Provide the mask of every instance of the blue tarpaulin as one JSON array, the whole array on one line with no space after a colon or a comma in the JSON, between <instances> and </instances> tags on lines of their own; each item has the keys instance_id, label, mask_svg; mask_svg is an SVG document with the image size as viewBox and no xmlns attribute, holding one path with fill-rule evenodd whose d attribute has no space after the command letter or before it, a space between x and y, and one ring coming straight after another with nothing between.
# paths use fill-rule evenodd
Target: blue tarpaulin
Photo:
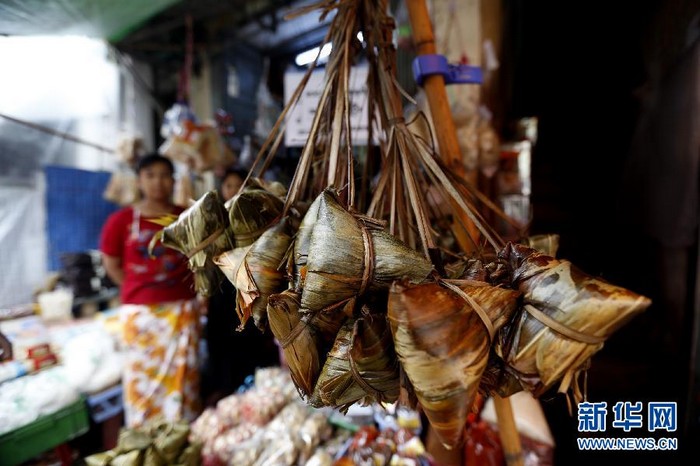
<instances>
[{"instance_id":1,"label":"blue tarpaulin","mask_svg":"<svg viewBox=\"0 0 700 466\"><path fill-rule=\"evenodd\" d=\"M60 256L65 253L82 252L98 248L99 236L102 228L108 216L120 207L103 199L103 193L110 178L110 172L94 172L56 166L47 166L45 170L46 182L46 191L48 252L48 270L56 271L61 269Z\"/></svg>"}]
</instances>

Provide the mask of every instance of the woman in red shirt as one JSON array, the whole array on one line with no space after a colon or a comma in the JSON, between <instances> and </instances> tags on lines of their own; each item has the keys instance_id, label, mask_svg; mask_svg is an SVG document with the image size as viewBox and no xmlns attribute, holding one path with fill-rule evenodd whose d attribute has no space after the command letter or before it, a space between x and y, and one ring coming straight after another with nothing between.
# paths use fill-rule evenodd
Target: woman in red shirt
<instances>
[{"instance_id":1,"label":"woman in red shirt","mask_svg":"<svg viewBox=\"0 0 700 466\"><path fill-rule=\"evenodd\" d=\"M180 419L193 420L199 412L199 387L198 344L200 332L199 317L200 306L195 293L193 279L187 265L187 258L174 250L158 245L151 256L148 251L148 245L154 234L175 220L183 210L171 202L174 184L174 167L170 160L156 153L142 157L137 166L138 184L142 197L140 201L111 215L103 228L100 244L105 268L111 279L120 286L121 307L120 312L126 355L123 377L125 416L127 426L137 426L152 418L159 417L174 421Z\"/></svg>"}]
</instances>

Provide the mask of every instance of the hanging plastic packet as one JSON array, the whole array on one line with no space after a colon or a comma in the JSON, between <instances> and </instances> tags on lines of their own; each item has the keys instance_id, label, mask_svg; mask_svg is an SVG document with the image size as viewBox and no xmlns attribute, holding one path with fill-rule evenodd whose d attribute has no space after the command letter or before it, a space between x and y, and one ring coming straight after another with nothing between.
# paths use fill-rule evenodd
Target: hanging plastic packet
<instances>
[{"instance_id":1,"label":"hanging plastic packet","mask_svg":"<svg viewBox=\"0 0 700 466\"><path fill-rule=\"evenodd\" d=\"M177 102L164 113L164 117L160 131L161 136L165 139L175 136L182 135L184 132L184 122L188 121L193 123L197 123L197 119L196 116L190 107L185 102Z\"/></svg>"}]
</instances>

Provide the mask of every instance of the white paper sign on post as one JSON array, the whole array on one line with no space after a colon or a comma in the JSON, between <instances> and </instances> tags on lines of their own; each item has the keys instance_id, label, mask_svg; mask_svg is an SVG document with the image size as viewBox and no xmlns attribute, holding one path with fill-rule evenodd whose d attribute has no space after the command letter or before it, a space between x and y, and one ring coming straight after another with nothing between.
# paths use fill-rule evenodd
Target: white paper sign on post
<instances>
[{"instance_id":1,"label":"white paper sign on post","mask_svg":"<svg viewBox=\"0 0 700 466\"><path fill-rule=\"evenodd\" d=\"M302 147L306 143L325 83L325 69L318 69L313 71L311 76L297 104L287 115L287 125L285 133L285 146L290 147ZM352 131L351 135L353 145L366 145L368 140L368 91L367 86L368 66L360 66L352 68L349 82L351 111L350 120ZM305 74L305 71L294 71L286 71L284 78L284 92L285 104L288 103ZM377 140L376 131L373 139Z\"/></svg>"}]
</instances>

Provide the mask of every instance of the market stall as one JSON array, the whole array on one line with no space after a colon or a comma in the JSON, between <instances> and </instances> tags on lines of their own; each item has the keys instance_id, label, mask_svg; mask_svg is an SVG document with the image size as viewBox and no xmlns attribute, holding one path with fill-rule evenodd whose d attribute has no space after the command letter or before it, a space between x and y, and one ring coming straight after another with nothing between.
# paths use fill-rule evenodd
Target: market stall
<instances>
[{"instance_id":1,"label":"market stall","mask_svg":"<svg viewBox=\"0 0 700 466\"><path fill-rule=\"evenodd\" d=\"M201 453L201 464L207 466L237 465L246 466L260 465L317 466L347 465L410 466L439 466L426 450L423 440L425 427L418 412L389 405L355 406L345 413L332 409L314 409L300 400L288 373L280 367L260 368L252 377L252 382L236 393L219 401L217 405L204 411L192 424L155 422L141 428L123 431L115 449L85 458L89 466L106 465L128 460L130 465L146 465L158 457L170 464L200 464L194 458ZM465 454L480 464L497 466L503 457L492 407L486 406L483 418L475 418L471 428L472 438L465 448ZM524 425L522 437L528 464L542 466L551 464L551 437L536 407L534 415L530 412L519 417L518 422ZM532 402L522 401L516 406L532 411ZM134 443L135 436L141 436L142 442Z\"/></svg>"},{"instance_id":2,"label":"market stall","mask_svg":"<svg viewBox=\"0 0 700 466\"><path fill-rule=\"evenodd\" d=\"M121 398L121 361L118 342L112 330L110 312L83 319L57 318L49 312L42 315L29 315L0 321L0 330L8 342L12 358L0 363L0 370L3 380L0 384L0 458L3 465L16 465L55 449L63 464L71 464L75 451L67 447L67 443L88 433L91 428L103 431L102 441L109 445L120 426Z\"/></svg>"}]
</instances>

